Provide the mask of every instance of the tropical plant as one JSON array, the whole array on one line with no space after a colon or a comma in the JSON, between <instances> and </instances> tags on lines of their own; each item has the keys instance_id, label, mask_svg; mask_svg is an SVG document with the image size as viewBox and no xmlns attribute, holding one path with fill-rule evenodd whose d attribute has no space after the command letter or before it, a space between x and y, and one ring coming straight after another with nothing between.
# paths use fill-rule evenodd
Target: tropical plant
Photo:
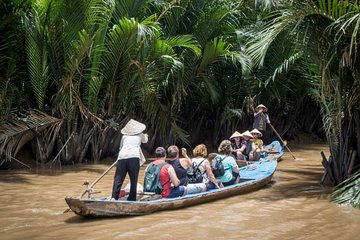
<instances>
[{"instance_id":1,"label":"tropical plant","mask_svg":"<svg viewBox=\"0 0 360 240\"><path fill-rule=\"evenodd\" d=\"M353 206L355 208L359 208L360 210L360 170L352 175L347 179L336 187L334 192L330 195L330 200L335 203L342 204L349 204Z\"/></svg>"},{"instance_id":2,"label":"tropical plant","mask_svg":"<svg viewBox=\"0 0 360 240\"><path fill-rule=\"evenodd\" d=\"M22 29L21 19L18 13L17 7L18 7L20 3L16 1L0 1L0 10L2 13L0 17L0 74L0 123L3 123L6 117L11 114L11 111L20 111L24 110L23 100L29 97L27 90L29 86L25 80L26 74L26 63L23 57L25 53L24 49L19 47L24 45L24 32Z\"/></svg>"},{"instance_id":3,"label":"tropical plant","mask_svg":"<svg viewBox=\"0 0 360 240\"><path fill-rule=\"evenodd\" d=\"M240 59L236 54L231 53L229 44L222 37L210 39L204 46L199 45L198 39L190 34L165 34L157 21L179 8L180 2L166 2L157 6L146 1L119 1L115 4L111 1L44 1L32 1L30 9L22 9L22 16L26 38L27 64L31 86L30 97L36 99L36 105L31 106L64 119L56 145L49 142L39 146L40 139L46 139L42 132L33 141L37 159L47 159L40 162L47 162L51 156L47 154L40 156L43 152L52 153L66 163L82 162L90 151L95 162L111 151L99 148L99 141L107 139L102 135L108 128L107 119L113 119L121 125L132 117L148 122L153 133L153 145L155 140L165 142L188 142L188 135L183 120L185 115L182 110L187 95L192 92L191 87L197 87L191 76L206 82L210 76L214 81L211 66L227 59ZM112 148L119 143L115 141L108 148ZM211 94L216 96L216 91L212 90ZM208 82L205 87L215 83ZM160 12L151 12L160 8ZM37 152L35 148L44 148ZM204 52L200 53L203 46ZM144 17L145 12L148 16Z\"/></svg>"},{"instance_id":4,"label":"tropical plant","mask_svg":"<svg viewBox=\"0 0 360 240\"><path fill-rule=\"evenodd\" d=\"M61 127L38 132L32 140L33 151L40 163L59 161L63 163L81 162L89 159L96 161L116 154L121 134L116 130L131 118L146 122L151 138L148 145L149 151L154 145L181 144L195 144L211 139L210 147L214 147L221 140L228 137L233 130L240 128L244 130L250 127L252 100L260 101L266 98L274 105L279 103L278 98L284 98L290 113L304 106L304 98L307 81L295 82L301 71L292 67L299 63L307 67L306 54L295 49L281 52L281 58L276 58L276 50L283 45L281 39L263 50L273 49L275 61L269 57L263 62L270 67L251 71L252 63L248 55L248 49L254 58L251 46L247 49L246 42L251 33L248 29L258 29L265 24L257 20L271 10L286 5L286 1L189 0L181 1L168 0L162 1L137 1L121 0L117 1L91 0L78 1L62 0L35 0L26 5L17 5L15 12L20 13L23 21L20 28L24 33L26 46L22 68L27 69L18 86L23 86L25 95L18 104L26 110L35 108L62 121ZM9 94L15 90L6 89L6 109L12 109L15 104ZM301 84L301 96L294 98L292 87ZM284 34L282 38L292 47L293 41ZM284 114L280 113L278 118L286 125ZM293 78L286 78L285 72L290 72ZM57 138L55 145L52 137L56 131ZM20 114L26 111L16 111Z\"/></svg>"},{"instance_id":5,"label":"tropical plant","mask_svg":"<svg viewBox=\"0 0 360 240\"><path fill-rule=\"evenodd\" d=\"M358 148L356 144L359 140L359 136L354 131L360 124L355 122L353 113L358 111L356 102L359 102L359 76L356 70L357 64L356 44L358 23L358 4L346 1L331 1L319 0L293 4L272 13L266 18L260 31L254 31L253 38L249 43L248 51L257 66L262 67L272 49L281 38L281 42L286 44L289 55L288 60L284 59L273 71L271 79L274 80L274 76L288 72L290 66L303 62L302 66L308 65L303 74L308 79L308 83L311 89L308 93L318 102L322 110L323 121L333 160L328 170L333 172L334 179L332 179L335 185L347 178L349 172L354 170L349 168L354 158L350 155L352 151Z\"/></svg>"}]
</instances>

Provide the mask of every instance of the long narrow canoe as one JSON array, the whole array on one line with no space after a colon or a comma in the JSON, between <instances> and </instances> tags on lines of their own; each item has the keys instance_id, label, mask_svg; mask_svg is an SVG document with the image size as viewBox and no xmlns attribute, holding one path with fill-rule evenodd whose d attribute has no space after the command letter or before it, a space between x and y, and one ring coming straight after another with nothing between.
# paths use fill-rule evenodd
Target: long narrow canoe
<instances>
[{"instance_id":1,"label":"long narrow canoe","mask_svg":"<svg viewBox=\"0 0 360 240\"><path fill-rule=\"evenodd\" d=\"M240 183L225 187L220 189L216 189L205 192L195 194L191 194L175 198L163 198L157 199L153 196L142 198L143 200L134 201L118 200L111 200L105 197L88 199L73 197L66 197L65 200L68 205L73 212L81 216L88 217L117 217L135 215L145 215L159 211L176 209L184 207L187 207L220 199L253 191L258 189L268 184L271 180L277 166L277 158L267 159L264 158L259 161L255 162L250 165L241 167L240 170L240 175L241 179ZM277 154L278 158L282 155Z\"/></svg>"}]
</instances>

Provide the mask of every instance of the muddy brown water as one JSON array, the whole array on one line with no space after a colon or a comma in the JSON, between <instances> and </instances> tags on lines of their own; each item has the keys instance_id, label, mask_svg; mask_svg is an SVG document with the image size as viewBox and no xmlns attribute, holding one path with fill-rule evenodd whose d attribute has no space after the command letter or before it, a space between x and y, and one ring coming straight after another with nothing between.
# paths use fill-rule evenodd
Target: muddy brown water
<instances>
[{"instance_id":1,"label":"muddy brown water","mask_svg":"<svg viewBox=\"0 0 360 240\"><path fill-rule=\"evenodd\" d=\"M328 239L360 239L360 211L349 206L340 206L329 202L327 198L331 188L323 186L319 184L323 171L321 160L320 151L327 151L327 146L323 144L312 144L304 146L289 146L297 159L293 159L289 153L285 153L270 184L266 187L257 191L204 204L172 211L166 211L144 216L106 219L87 219L77 216L73 212L63 213L67 206L63 197L73 195L78 196L83 190L82 183L86 180L93 181L98 178L112 163L64 167L60 170L54 169L13 170L0 172L0 239L184 239ZM101 191L101 196L109 196L111 191L114 169L95 186L95 190ZM143 174L138 178L142 180Z\"/></svg>"}]
</instances>

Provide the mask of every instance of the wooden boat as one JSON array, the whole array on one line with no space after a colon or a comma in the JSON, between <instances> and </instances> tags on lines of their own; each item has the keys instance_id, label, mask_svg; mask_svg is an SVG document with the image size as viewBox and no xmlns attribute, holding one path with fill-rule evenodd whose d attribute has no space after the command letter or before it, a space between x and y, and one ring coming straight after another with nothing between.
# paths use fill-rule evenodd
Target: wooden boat
<instances>
[{"instance_id":1,"label":"wooden boat","mask_svg":"<svg viewBox=\"0 0 360 240\"><path fill-rule=\"evenodd\" d=\"M280 143L279 141L273 141L272 143L264 147L265 153L264 157L266 157L268 159L277 159L275 160L280 161L282 156L284 152L283 153L283 148Z\"/></svg>"},{"instance_id":2,"label":"wooden boat","mask_svg":"<svg viewBox=\"0 0 360 240\"><path fill-rule=\"evenodd\" d=\"M240 168L240 173L241 179L240 183L225 187L220 189L216 189L205 192L195 194L191 194L176 198L162 198L156 199L160 195L148 194L144 194L138 197L138 201L115 200L111 201L110 199L103 197L98 198L82 199L78 197L66 197L65 200L71 210L78 215L86 217L117 217L133 215L145 215L159 211L176 209L195 205L245 193L259 189L269 183L277 167L277 158L270 159L264 158L259 161Z\"/></svg>"},{"instance_id":3,"label":"wooden boat","mask_svg":"<svg viewBox=\"0 0 360 240\"><path fill-rule=\"evenodd\" d=\"M284 153L283 148L279 141L273 141L268 145L264 146L264 152L263 152L261 157L264 159L281 161L283 159L281 158ZM239 167L245 166L253 163L257 161L236 160L237 163Z\"/></svg>"}]
</instances>

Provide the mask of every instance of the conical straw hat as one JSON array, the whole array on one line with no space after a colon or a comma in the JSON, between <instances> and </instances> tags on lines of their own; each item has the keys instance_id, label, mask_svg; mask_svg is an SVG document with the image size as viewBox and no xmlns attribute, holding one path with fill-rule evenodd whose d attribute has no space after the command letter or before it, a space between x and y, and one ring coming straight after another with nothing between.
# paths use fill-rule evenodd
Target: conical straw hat
<instances>
[{"instance_id":1,"label":"conical straw hat","mask_svg":"<svg viewBox=\"0 0 360 240\"><path fill-rule=\"evenodd\" d=\"M230 137L230 139L237 137L242 137L242 135L237 131L235 131Z\"/></svg>"},{"instance_id":2,"label":"conical straw hat","mask_svg":"<svg viewBox=\"0 0 360 240\"><path fill-rule=\"evenodd\" d=\"M256 133L260 135L261 138L263 134L257 129L255 128L249 133L253 134L257 134Z\"/></svg>"},{"instance_id":3,"label":"conical straw hat","mask_svg":"<svg viewBox=\"0 0 360 240\"><path fill-rule=\"evenodd\" d=\"M142 132L146 129L146 126L143 124L133 119L130 119L128 123L121 129L121 133L125 135L134 135L138 134Z\"/></svg>"},{"instance_id":4,"label":"conical straw hat","mask_svg":"<svg viewBox=\"0 0 360 240\"><path fill-rule=\"evenodd\" d=\"M244 137L245 136L246 136L250 138L253 138L252 134L247 130L248 131L246 131L240 134Z\"/></svg>"},{"instance_id":5,"label":"conical straw hat","mask_svg":"<svg viewBox=\"0 0 360 240\"><path fill-rule=\"evenodd\" d=\"M256 110L257 112L260 107L265 109L263 110L266 111L268 110L266 106L262 104L259 105L255 108L255 112Z\"/></svg>"}]
</instances>

